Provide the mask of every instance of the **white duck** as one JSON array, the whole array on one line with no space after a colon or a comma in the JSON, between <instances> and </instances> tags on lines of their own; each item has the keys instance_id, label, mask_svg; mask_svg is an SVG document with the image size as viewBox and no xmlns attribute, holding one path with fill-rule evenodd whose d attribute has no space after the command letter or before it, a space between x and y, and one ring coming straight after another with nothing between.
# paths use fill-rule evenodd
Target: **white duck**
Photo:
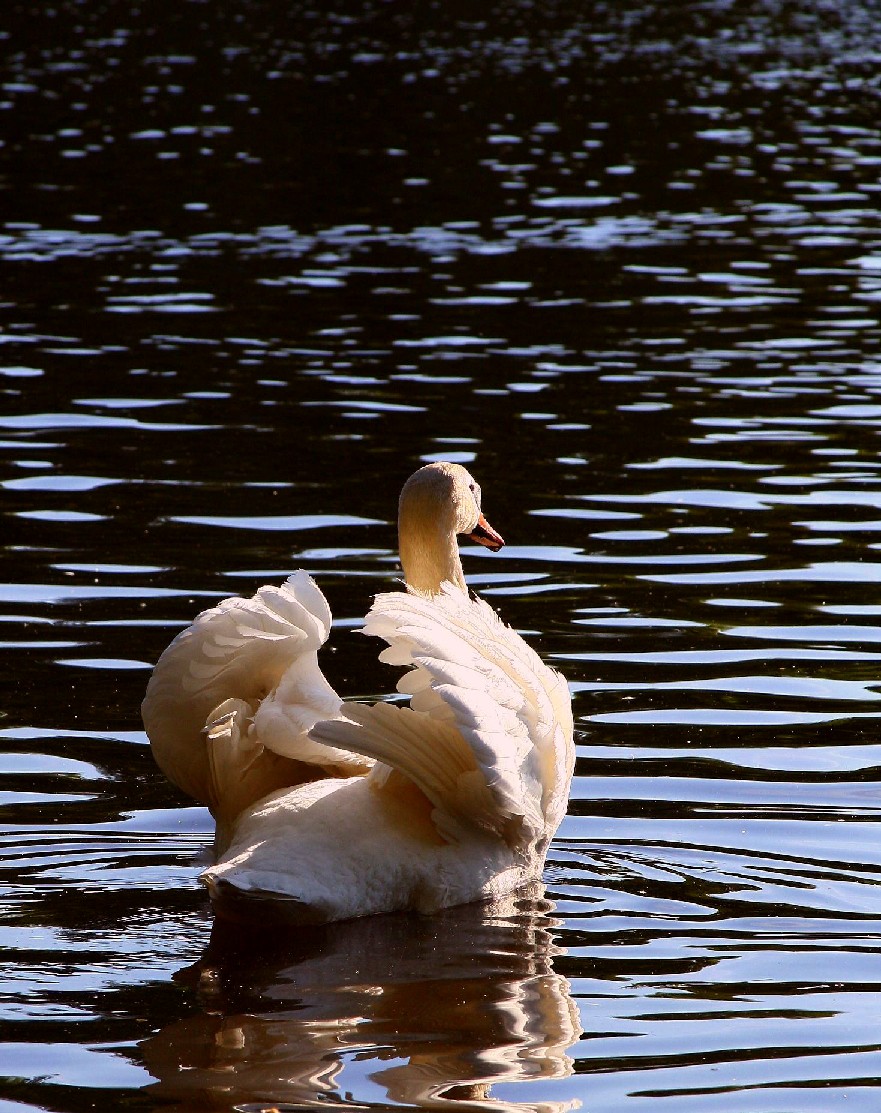
<instances>
[{"instance_id":1,"label":"white duck","mask_svg":"<svg viewBox=\"0 0 881 1113\"><path fill-rule=\"evenodd\" d=\"M462 533L495 551L504 543L482 516L479 487L461 465L435 462L420 469L404 484L399 503L399 549L407 590L377 595L363 630L388 642L379 659L410 669L397 684L411 705L342 703L321 672L316 657L330 630L330 613L323 595L305 571L295 572L281 587L263 586L252 599L231 598L203 613L165 649L151 678L141 711L157 762L172 781L211 809L217 824L216 863L201 874L220 913L237 916L272 903L273 915L294 923L320 923L391 911L429 911L502 895L540 876L548 844L564 815L574 763L572 708L566 682L482 601L468 596L455 536Z\"/></svg>"}]
</instances>

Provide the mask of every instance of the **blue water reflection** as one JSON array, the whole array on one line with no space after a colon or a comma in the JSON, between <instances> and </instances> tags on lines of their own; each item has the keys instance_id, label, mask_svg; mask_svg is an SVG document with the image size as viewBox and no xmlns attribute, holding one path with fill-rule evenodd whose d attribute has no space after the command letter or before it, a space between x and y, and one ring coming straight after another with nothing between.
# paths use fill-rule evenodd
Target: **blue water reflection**
<instances>
[{"instance_id":1,"label":"blue water reflection","mask_svg":"<svg viewBox=\"0 0 881 1113\"><path fill-rule=\"evenodd\" d=\"M6 1033L0 1103L74 1112L94 1103L157 1109L371 1104L636 1113L665 1103L684 1113L876 1110L880 860L876 851L878 746L881 435L878 22L873 4L511 4L478 12L346 2L340 7L166 3L129 11L62 1L2 15L0 297L0 650L7 680L0 709L0 884L7 963L0 999ZM468 580L571 681L579 735L578 779L545 879L555 911L340 927L338 934L250 953L217 939L196 881L212 824L158 775L137 716L150 663L200 609L306 566L326 590L336 619L324 669L341 692L388 694L396 681L356 629L374 593L396 583L395 502L401 481L422 461L462 461L481 479L488 516L510 542L498 556L465 545Z\"/></svg>"}]
</instances>

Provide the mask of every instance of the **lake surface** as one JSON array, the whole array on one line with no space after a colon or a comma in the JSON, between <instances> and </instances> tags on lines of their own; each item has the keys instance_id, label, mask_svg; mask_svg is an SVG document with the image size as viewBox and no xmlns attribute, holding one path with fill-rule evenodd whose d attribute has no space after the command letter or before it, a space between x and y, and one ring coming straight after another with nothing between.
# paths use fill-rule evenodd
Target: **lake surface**
<instances>
[{"instance_id":1,"label":"lake surface","mask_svg":"<svg viewBox=\"0 0 881 1113\"><path fill-rule=\"evenodd\" d=\"M370 0L327 6L157 0L142 7L59 0L0 13L0 447L2 451L0 790L3 973L0 1113L42 1109L460 1108L607 1113L798 1113L879 1108L881 564L881 84L881 23L871 2L543 3L400 5ZM374 594L396 581L396 494L410 471L433 458L463 461L483 484L486 515L509 543L499 555L465 545L468 581L571 682L579 760L568 815L549 854L545 894L432 918L386 917L266 940L215 927L198 877L211 820L168 784L153 764L138 713L150 666L198 610L304 567L317 577L337 620L323 667L343 695L379 698L396 680L356 630Z\"/></svg>"}]
</instances>

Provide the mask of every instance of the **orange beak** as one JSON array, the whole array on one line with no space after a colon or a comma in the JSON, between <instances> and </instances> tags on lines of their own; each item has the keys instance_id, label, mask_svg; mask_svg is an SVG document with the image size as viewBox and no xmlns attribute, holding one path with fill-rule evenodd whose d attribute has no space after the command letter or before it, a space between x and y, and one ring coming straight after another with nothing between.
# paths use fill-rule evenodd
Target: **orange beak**
<instances>
[{"instance_id":1,"label":"orange beak","mask_svg":"<svg viewBox=\"0 0 881 1113\"><path fill-rule=\"evenodd\" d=\"M504 540L489 524L483 515L481 514L473 531L467 535L469 539L495 552L499 551L505 544Z\"/></svg>"}]
</instances>

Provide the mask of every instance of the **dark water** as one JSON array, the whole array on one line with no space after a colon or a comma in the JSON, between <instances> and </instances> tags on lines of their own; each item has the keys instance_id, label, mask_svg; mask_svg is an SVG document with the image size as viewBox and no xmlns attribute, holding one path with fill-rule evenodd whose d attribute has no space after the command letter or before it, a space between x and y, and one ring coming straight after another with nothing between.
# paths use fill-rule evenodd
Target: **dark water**
<instances>
[{"instance_id":1,"label":"dark water","mask_svg":"<svg viewBox=\"0 0 881 1113\"><path fill-rule=\"evenodd\" d=\"M881 98L879 8L870 2L437 4L93 3L8 4L0 15L0 351L2 735L2 1110L257 1109L267 1105L561 1110L579 1104L592 1113L780 1113L878 1109L881 898L877 727L881 694L881 326ZM546 896L486 915L472 908L429 921L390 917L265 942L216 932L196 877L211 825L153 767L137 711L151 662L198 609L304 566L317 576L338 619L324 668L341 693L370 696L392 690L394 677L352 628L397 572L393 519L399 483L425 459L465 461L483 484L488 517L510 542L499 556L466 548L469 580L572 682L580 755L569 815L549 855Z\"/></svg>"}]
</instances>

